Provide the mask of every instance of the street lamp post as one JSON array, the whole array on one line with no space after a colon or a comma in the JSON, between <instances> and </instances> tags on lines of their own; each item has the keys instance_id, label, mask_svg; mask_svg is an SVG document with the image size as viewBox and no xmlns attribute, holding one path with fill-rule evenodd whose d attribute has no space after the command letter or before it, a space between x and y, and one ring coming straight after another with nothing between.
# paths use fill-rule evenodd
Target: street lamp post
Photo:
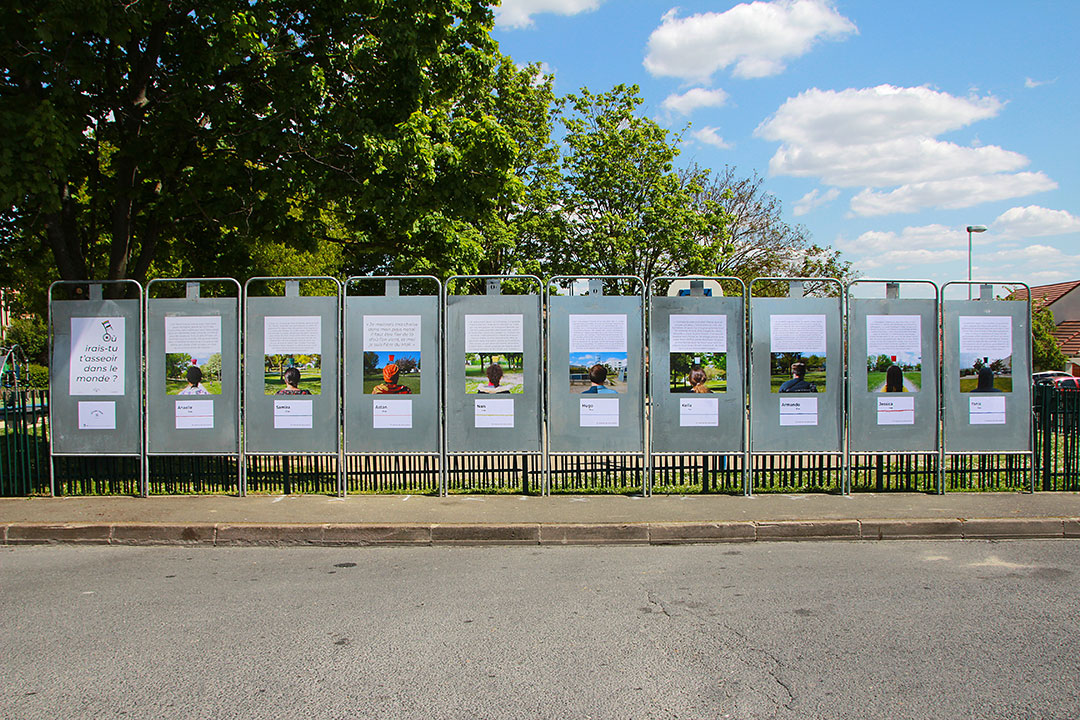
<instances>
[{"instance_id":1,"label":"street lamp post","mask_svg":"<svg viewBox=\"0 0 1080 720\"><path fill-rule=\"evenodd\" d=\"M971 280L972 282L972 234L985 232L988 228L983 225L969 225L966 229L969 235L968 252L968 282L969 300L972 300Z\"/></svg>"}]
</instances>

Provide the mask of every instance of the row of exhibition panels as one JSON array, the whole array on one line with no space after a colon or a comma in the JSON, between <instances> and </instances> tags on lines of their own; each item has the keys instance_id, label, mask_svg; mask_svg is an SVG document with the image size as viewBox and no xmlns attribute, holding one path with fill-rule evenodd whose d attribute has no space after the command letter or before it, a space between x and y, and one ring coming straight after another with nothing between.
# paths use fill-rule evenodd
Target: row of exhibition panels
<instances>
[{"instance_id":1,"label":"row of exhibition panels","mask_svg":"<svg viewBox=\"0 0 1080 720\"><path fill-rule=\"evenodd\" d=\"M1027 287L1020 283L975 284L914 281L757 278L748 285L726 277L656 278L648 287L637 277L454 276L445 283L428 276L351 278L344 283L328 277L251 278L243 287L231 278L153 280L144 289L133 281L52 284L49 290L51 455L140 456L146 481L148 455L236 456L241 493L245 488L245 459L254 455L540 455L547 491L547 462L554 455L637 456L647 466L656 455L742 455L745 488L753 454L831 454L843 456L844 476L852 453L971 454L1032 453L1030 303L995 299L994 287ZM806 369L801 392L787 392L796 362ZM979 387L984 368L992 368L994 387ZM188 383L191 365L200 368L201 383ZM607 377L597 384L589 372L598 365Z\"/></svg>"}]
</instances>

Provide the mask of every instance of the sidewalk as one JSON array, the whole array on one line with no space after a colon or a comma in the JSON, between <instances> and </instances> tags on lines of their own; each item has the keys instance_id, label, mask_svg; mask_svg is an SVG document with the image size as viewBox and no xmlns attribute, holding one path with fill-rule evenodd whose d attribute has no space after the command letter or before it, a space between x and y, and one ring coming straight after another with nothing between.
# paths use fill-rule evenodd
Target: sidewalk
<instances>
[{"instance_id":1,"label":"sidewalk","mask_svg":"<svg viewBox=\"0 0 1080 720\"><path fill-rule=\"evenodd\" d=\"M593 543L655 544L812 539L987 539L1023 537L1080 538L1080 493L952 493L944 495L892 493L850 495L759 495L752 498L712 495L636 497L612 496L356 496L337 498L322 496L197 496L20 498L0 498L0 544L67 542L108 544L305 545L562 544Z\"/></svg>"}]
</instances>

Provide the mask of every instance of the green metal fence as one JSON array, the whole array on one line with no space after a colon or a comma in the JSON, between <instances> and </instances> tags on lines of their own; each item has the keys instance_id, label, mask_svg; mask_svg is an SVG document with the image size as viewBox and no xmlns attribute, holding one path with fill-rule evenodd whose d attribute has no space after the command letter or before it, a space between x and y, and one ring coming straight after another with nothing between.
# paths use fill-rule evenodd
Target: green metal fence
<instances>
[{"instance_id":1,"label":"green metal fence","mask_svg":"<svg viewBox=\"0 0 1080 720\"><path fill-rule=\"evenodd\" d=\"M49 495L48 391L3 387L0 411L0 496ZM1036 491L1080 491L1080 392L1037 385L1033 395ZM510 455L493 457L448 456L448 490L453 493L540 493L542 472L540 456ZM437 494L439 486L438 458L376 455L347 457L344 475L348 493L390 493ZM237 494L237 459L222 457L156 456L149 458L149 490L151 494ZM652 469L655 493L741 493L741 455L657 456ZM933 492L936 488L938 455L933 453L892 455L854 454L850 465L851 489L856 492ZM552 493L637 493L642 489L645 470L638 458L597 456L592 458L555 458L550 469ZM336 457L251 456L247 466L248 492L336 494ZM139 459L122 457L56 457L54 465L56 495L137 495L139 491ZM842 472L841 456L761 455L754 458L755 492L839 492ZM947 457L944 471L945 491L1023 491L1029 487L1029 458L1022 455L960 455Z\"/></svg>"}]
</instances>

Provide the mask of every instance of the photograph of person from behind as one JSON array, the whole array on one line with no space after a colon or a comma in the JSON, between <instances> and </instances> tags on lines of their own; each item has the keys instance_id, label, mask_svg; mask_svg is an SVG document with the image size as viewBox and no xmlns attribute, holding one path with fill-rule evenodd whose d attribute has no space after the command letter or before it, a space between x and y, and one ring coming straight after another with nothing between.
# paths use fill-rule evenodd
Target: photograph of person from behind
<instances>
[{"instance_id":1,"label":"photograph of person from behind","mask_svg":"<svg viewBox=\"0 0 1080 720\"><path fill-rule=\"evenodd\" d=\"M202 386L203 376L202 370L196 365L192 365L187 368L185 379L188 385L177 393L179 395L207 395L211 394L206 388Z\"/></svg>"},{"instance_id":2,"label":"photograph of person from behind","mask_svg":"<svg viewBox=\"0 0 1080 720\"><path fill-rule=\"evenodd\" d=\"M580 394L617 394L617 391L607 385L608 370L606 366L601 364L595 364L589 368L588 375L590 386Z\"/></svg>"},{"instance_id":3,"label":"photograph of person from behind","mask_svg":"<svg viewBox=\"0 0 1080 720\"><path fill-rule=\"evenodd\" d=\"M503 369L499 363L490 363L485 370L486 383L482 383L477 386L476 392L480 394L511 394L511 386L501 384L504 373Z\"/></svg>"},{"instance_id":4,"label":"photograph of person from behind","mask_svg":"<svg viewBox=\"0 0 1080 720\"><path fill-rule=\"evenodd\" d=\"M391 363L383 366L382 373L384 382L374 387L371 394L412 394L412 390L408 387L398 383L400 370L397 364Z\"/></svg>"},{"instance_id":5,"label":"photograph of person from behind","mask_svg":"<svg viewBox=\"0 0 1080 720\"><path fill-rule=\"evenodd\" d=\"M807 370L807 365L802 362L794 362L790 368L792 377L780 385L778 393L818 393L817 385L809 382L805 379Z\"/></svg>"},{"instance_id":6,"label":"photograph of person from behind","mask_svg":"<svg viewBox=\"0 0 1080 720\"><path fill-rule=\"evenodd\" d=\"M285 387L276 391L274 395L308 395L312 394L309 389L299 387L301 380L301 371L295 367L288 367L281 376L285 384Z\"/></svg>"}]
</instances>

